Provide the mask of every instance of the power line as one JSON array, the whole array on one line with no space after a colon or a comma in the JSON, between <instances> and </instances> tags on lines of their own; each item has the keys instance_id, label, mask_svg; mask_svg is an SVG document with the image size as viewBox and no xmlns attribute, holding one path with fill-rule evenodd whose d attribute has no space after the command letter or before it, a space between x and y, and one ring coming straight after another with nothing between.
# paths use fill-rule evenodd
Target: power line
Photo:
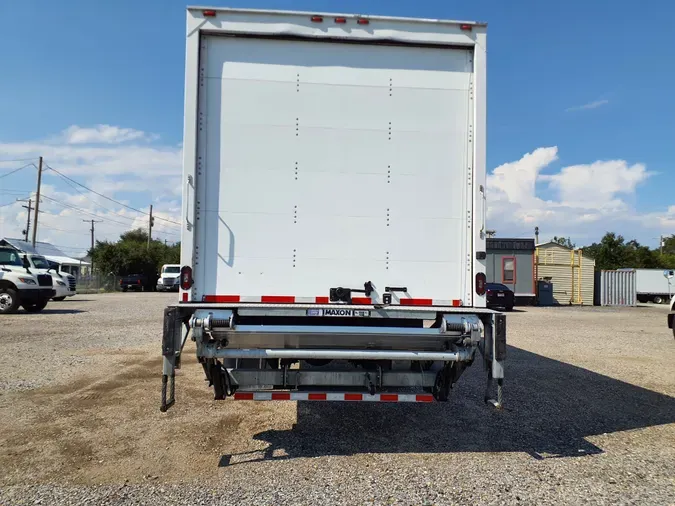
<instances>
[{"instance_id":1,"label":"power line","mask_svg":"<svg viewBox=\"0 0 675 506\"><path fill-rule=\"evenodd\" d=\"M37 170L37 166L33 163L30 163L25 165L0 176L0 179L7 177L28 167L32 166L36 168Z\"/></svg>"},{"instance_id":2,"label":"power line","mask_svg":"<svg viewBox=\"0 0 675 506\"><path fill-rule=\"evenodd\" d=\"M4 189L0 189L0 194L16 195L18 194L23 195L27 193L31 193L31 191L29 190L24 190Z\"/></svg>"},{"instance_id":3,"label":"power line","mask_svg":"<svg viewBox=\"0 0 675 506\"><path fill-rule=\"evenodd\" d=\"M70 209L79 213L123 226L126 230L131 230L130 223L125 223L117 221L101 215L63 202L43 194L42 197L65 208ZM180 236L180 234L176 232L157 230L155 230L155 233L171 236ZM46 212L46 214L54 216L60 216L55 214ZM141 228L140 226L135 228Z\"/></svg>"},{"instance_id":4,"label":"power line","mask_svg":"<svg viewBox=\"0 0 675 506\"><path fill-rule=\"evenodd\" d=\"M110 201L133 211L146 215L150 216L150 213L146 212L123 203L118 201L98 192L71 178L58 171L47 164L46 163L46 167L58 174L65 179L70 181L95 194ZM172 220L155 216L155 218L166 222L171 223L177 226L181 226L181 224Z\"/></svg>"},{"instance_id":5,"label":"power line","mask_svg":"<svg viewBox=\"0 0 675 506\"><path fill-rule=\"evenodd\" d=\"M81 231L60 229L49 226L46 227L48 230L46 231L55 231L72 234L81 235L85 235L86 233Z\"/></svg>"},{"instance_id":6,"label":"power line","mask_svg":"<svg viewBox=\"0 0 675 506\"><path fill-rule=\"evenodd\" d=\"M62 206L86 215L90 216L121 225L125 227L129 227L129 223L125 223L117 221L83 209L71 205L52 198L47 196L43 194L42 197L50 201Z\"/></svg>"},{"instance_id":7,"label":"power line","mask_svg":"<svg viewBox=\"0 0 675 506\"><path fill-rule=\"evenodd\" d=\"M20 162L29 161L33 161L37 160L37 156L32 158L18 159L0 160L0 163Z\"/></svg>"},{"instance_id":8,"label":"power line","mask_svg":"<svg viewBox=\"0 0 675 506\"><path fill-rule=\"evenodd\" d=\"M6 207L17 203L17 201L13 201L2 205L0 205L0 208Z\"/></svg>"},{"instance_id":9,"label":"power line","mask_svg":"<svg viewBox=\"0 0 675 506\"><path fill-rule=\"evenodd\" d=\"M57 173L66 183L81 195L86 198L99 207L111 213L123 218L131 221L135 221L135 219L128 216L123 215L103 206L87 196L87 195L78 189L74 184L70 182L69 178L66 177L60 173L56 171L50 167L50 169Z\"/></svg>"}]
</instances>

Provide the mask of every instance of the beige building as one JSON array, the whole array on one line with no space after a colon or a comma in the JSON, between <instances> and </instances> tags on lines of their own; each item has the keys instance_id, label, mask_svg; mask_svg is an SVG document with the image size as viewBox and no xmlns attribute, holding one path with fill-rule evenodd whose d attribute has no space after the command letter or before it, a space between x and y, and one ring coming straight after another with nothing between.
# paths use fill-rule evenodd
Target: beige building
<instances>
[{"instance_id":1,"label":"beige building","mask_svg":"<svg viewBox=\"0 0 675 506\"><path fill-rule=\"evenodd\" d=\"M595 260L583 254L583 249L572 249L553 242L537 245L535 253L536 280L550 280L553 285L553 297L557 304L564 305L593 305L594 300Z\"/></svg>"}]
</instances>

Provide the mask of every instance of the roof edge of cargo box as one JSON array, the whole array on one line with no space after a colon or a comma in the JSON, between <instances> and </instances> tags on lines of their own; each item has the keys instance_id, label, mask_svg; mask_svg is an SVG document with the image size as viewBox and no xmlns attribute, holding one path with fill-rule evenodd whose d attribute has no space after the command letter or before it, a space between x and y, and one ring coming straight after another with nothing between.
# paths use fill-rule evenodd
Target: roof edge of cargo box
<instances>
[{"instance_id":1,"label":"roof edge of cargo box","mask_svg":"<svg viewBox=\"0 0 675 506\"><path fill-rule=\"evenodd\" d=\"M487 22L441 19L387 16L377 15L334 13L307 11L274 10L272 9L253 9L222 7L217 7L198 5L190 5L186 7L188 11L201 11L208 10L217 12L230 13L255 14L267 14L287 16L309 16L322 15L328 17L343 17L351 19L365 18L371 20L402 22L415 23L430 23L450 25L470 25L476 27L487 27Z\"/></svg>"},{"instance_id":2,"label":"roof edge of cargo box","mask_svg":"<svg viewBox=\"0 0 675 506\"><path fill-rule=\"evenodd\" d=\"M258 39L265 40L311 42L326 44L342 44L409 47L465 50L471 46L469 44L449 43L438 43L423 41L412 41L402 40L395 38L357 38L352 36L346 37L335 36L325 37L317 37L309 35L278 34L274 33L250 33L228 32L220 30L201 30L204 34L216 37L230 37L240 39Z\"/></svg>"}]
</instances>

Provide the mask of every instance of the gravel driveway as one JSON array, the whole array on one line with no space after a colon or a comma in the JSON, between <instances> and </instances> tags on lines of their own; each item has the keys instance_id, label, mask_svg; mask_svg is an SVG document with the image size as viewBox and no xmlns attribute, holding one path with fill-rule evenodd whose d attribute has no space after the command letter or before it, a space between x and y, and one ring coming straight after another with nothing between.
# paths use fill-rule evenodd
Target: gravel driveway
<instances>
[{"instance_id":1,"label":"gravel driveway","mask_svg":"<svg viewBox=\"0 0 675 506\"><path fill-rule=\"evenodd\" d=\"M482 404L485 377L478 362L463 376L449 403L429 405L214 401L194 356L189 354L177 379L177 404L166 414L159 413L161 310L175 295L129 293L81 296L48 306L44 314L3 316L0 337L0 504L485 504L675 504L675 341L666 325L666 308L654 306L619 309L597 308L529 308L508 315L508 365L505 386L506 409L498 413Z\"/></svg>"}]
</instances>

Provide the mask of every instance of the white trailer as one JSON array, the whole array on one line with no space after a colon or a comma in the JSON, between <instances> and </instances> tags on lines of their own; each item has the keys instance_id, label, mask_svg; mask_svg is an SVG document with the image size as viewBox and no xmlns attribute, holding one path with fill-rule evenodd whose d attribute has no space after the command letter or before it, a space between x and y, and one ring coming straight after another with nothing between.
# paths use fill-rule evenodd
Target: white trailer
<instances>
[{"instance_id":1,"label":"white trailer","mask_svg":"<svg viewBox=\"0 0 675 506\"><path fill-rule=\"evenodd\" d=\"M675 290L675 271L668 269L635 269L636 275L636 287L637 297L639 302L653 302L659 304L669 302Z\"/></svg>"},{"instance_id":2,"label":"white trailer","mask_svg":"<svg viewBox=\"0 0 675 506\"><path fill-rule=\"evenodd\" d=\"M174 375L185 339L191 335L216 399L281 400L402 401L425 402L448 399L449 390L479 351L487 371L488 386L497 379L496 405L500 406L506 344L504 315L486 309L485 278L486 25L480 23L351 15L190 7L187 12L181 283L179 302L166 309L163 344L164 365L162 411L174 403Z\"/></svg>"}]
</instances>

